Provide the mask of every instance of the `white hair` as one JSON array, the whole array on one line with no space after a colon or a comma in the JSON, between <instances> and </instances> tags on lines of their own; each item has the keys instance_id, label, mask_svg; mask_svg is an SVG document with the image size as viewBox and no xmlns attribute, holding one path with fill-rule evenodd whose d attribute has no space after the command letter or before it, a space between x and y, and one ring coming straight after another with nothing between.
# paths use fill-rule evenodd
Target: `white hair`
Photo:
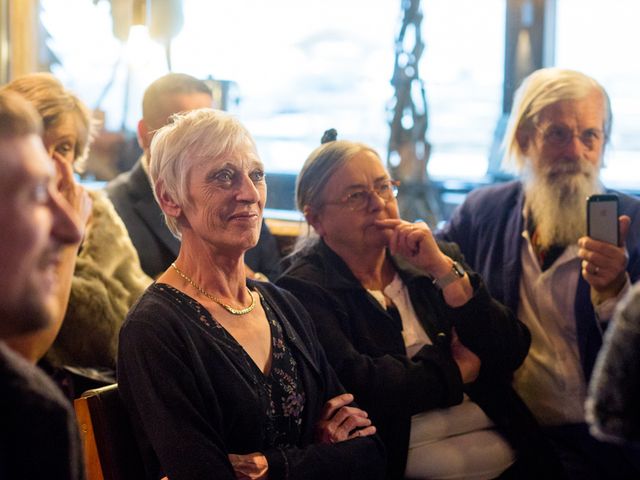
<instances>
[{"instance_id":1,"label":"white hair","mask_svg":"<svg viewBox=\"0 0 640 480\"><path fill-rule=\"evenodd\" d=\"M517 136L520 130L533 127L537 121L537 117L544 108L563 100L576 100L584 98L594 91L598 91L602 94L605 104L605 117L603 127L606 143L610 136L612 121L612 115L609 97L603 87L594 79L578 71L556 68L543 68L534 72L525 79L515 93L511 112L503 142L504 155L502 165L505 170L517 173L521 173L526 164L527 159L519 144Z\"/></svg>"},{"instance_id":2,"label":"white hair","mask_svg":"<svg viewBox=\"0 0 640 480\"><path fill-rule=\"evenodd\" d=\"M223 111L209 108L203 108L170 116L170 123L158 130L154 136L150 149L149 174L157 202L159 186L177 204L181 206L189 205L188 185L190 169L196 164L196 160L208 159L213 160L230 155L234 152L250 152L257 157L257 151L255 143L247 129L233 116ZM181 238L177 218L164 213L166 223L169 229L177 238Z\"/></svg>"}]
</instances>

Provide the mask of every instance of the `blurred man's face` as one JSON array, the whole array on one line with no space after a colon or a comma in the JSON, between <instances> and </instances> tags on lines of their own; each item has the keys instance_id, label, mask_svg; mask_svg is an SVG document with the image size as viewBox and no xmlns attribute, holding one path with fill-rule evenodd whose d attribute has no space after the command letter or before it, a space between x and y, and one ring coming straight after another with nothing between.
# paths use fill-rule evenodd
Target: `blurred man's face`
<instances>
[{"instance_id":1,"label":"blurred man's face","mask_svg":"<svg viewBox=\"0 0 640 480\"><path fill-rule=\"evenodd\" d=\"M59 315L56 298L58 285L57 272L63 247L67 244L80 242L80 232L74 216L69 206L55 187L55 169L43 146L41 137L34 135L20 137L0 138L0 226L0 310L0 338L34 331L47 326Z\"/></svg>"},{"instance_id":2,"label":"blurred man's face","mask_svg":"<svg viewBox=\"0 0 640 480\"><path fill-rule=\"evenodd\" d=\"M199 92L182 94L182 93L169 95L164 98L162 113L159 118L149 119L148 121L142 120L143 125L142 132L139 126L138 134L141 147L148 153L155 131L167 124L170 116L177 113L203 108L212 108L213 97L207 93Z\"/></svg>"},{"instance_id":3,"label":"blurred man's face","mask_svg":"<svg viewBox=\"0 0 640 480\"><path fill-rule=\"evenodd\" d=\"M598 170L601 165L605 142L604 130L605 112L605 102L601 93L595 89L591 94L581 99L561 101L547 107L540 112L536 128L531 134L528 153L533 171L551 181L557 180L562 181L563 177L579 175Z\"/></svg>"}]
</instances>

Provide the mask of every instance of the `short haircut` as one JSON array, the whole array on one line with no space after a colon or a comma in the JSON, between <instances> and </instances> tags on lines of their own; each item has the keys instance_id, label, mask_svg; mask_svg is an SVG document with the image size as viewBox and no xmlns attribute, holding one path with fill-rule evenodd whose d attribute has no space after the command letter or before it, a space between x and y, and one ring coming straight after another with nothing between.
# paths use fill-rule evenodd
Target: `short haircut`
<instances>
[{"instance_id":1,"label":"short haircut","mask_svg":"<svg viewBox=\"0 0 640 480\"><path fill-rule=\"evenodd\" d=\"M168 124L157 131L151 143L149 173L157 200L157 187L161 182L165 192L180 206L189 205L188 185L191 168L203 159L213 160L241 152L254 156L259 159L255 143L247 129L232 115L224 111L208 108L203 108L173 115ZM181 238L177 219L165 214L165 218L168 228L177 238Z\"/></svg>"},{"instance_id":2,"label":"short haircut","mask_svg":"<svg viewBox=\"0 0 640 480\"><path fill-rule=\"evenodd\" d=\"M97 122L93 117L90 111L82 101L72 92L64 87L61 82L49 73L32 73L17 78L3 87L3 89L19 93L35 107L42 119L45 131L49 128L56 125L65 114L70 113L74 114L78 122L77 142L74 154L74 165L77 170L81 170L88 155L89 146L95 135L97 127Z\"/></svg>"},{"instance_id":3,"label":"short haircut","mask_svg":"<svg viewBox=\"0 0 640 480\"><path fill-rule=\"evenodd\" d=\"M35 135L41 136L43 129L42 120L33 106L18 94L8 91L0 91L0 138L8 138Z\"/></svg>"},{"instance_id":4,"label":"short haircut","mask_svg":"<svg viewBox=\"0 0 640 480\"><path fill-rule=\"evenodd\" d=\"M212 91L205 82L192 76L182 73L170 73L159 78L150 84L146 89L143 96L142 106L143 118L147 125L154 129L163 126L165 122L165 117L167 114L163 100L170 95L181 94L202 93L212 96Z\"/></svg>"},{"instance_id":5,"label":"short haircut","mask_svg":"<svg viewBox=\"0 0 640 480\"><path fill-rule=\"evenodd\" d=\"M380 159L378 153L372 148L365 144L346 140L335 140L323 144L318 147L309 155L297 177L295 188L296 206L302 213L306 205L316 210L320 209L324 200L322 194L327 183L337 170L358 153L363 152L370 152Z\"/></svg>"},{"instance_id":6,"label":"short haircut","mask_svg":"<svg viewBox=\"0 0 640 480\"><path fill-rule=\"evenodd\" d=\"M605 104L605 119L602 127L605 135L605 142L609 140L612 126L612 115L609 97L602 85L592 78L578 71L557 68L553 67L537 70L524 79L521 85L514 94L513 106L507 126L503 143L504 155L502 163L504 170L520 173L526 165L526 155L521 151L517 136L518 132L524 128L532 128L537 122L539 113L545 108L560 101L581 99L596 91L602 94Z\"/></svg>"}]
</instances>

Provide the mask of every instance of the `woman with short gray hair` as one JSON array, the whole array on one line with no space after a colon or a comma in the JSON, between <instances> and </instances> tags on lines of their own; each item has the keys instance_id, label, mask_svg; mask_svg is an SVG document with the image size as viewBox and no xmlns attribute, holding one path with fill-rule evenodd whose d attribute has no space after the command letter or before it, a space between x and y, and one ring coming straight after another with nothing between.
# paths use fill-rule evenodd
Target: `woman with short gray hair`
<instances>
[{"instance_id":1,"label":"woman with short gray hair","mask_svg":"<svg viewBox=\"0 0 640 480\"><path fill-rule=\"evenodd\" d=\"M129 314L121 333L118 372L120 391L134 423L149 478L192 479L214 478L219 479L375 479L384 476L383 448L366 413L352 404L353 396L344 392L324 355L305 309L292 295L269 283L247 279L243 254L257 243L266 199L265 171L251 136L240 122L225 112L203 109L173 116L173 122L156 132L151 147L150 172L157 200L173 232L181 237L180 255L147 291Z\"/></svg>"}]
</instances>

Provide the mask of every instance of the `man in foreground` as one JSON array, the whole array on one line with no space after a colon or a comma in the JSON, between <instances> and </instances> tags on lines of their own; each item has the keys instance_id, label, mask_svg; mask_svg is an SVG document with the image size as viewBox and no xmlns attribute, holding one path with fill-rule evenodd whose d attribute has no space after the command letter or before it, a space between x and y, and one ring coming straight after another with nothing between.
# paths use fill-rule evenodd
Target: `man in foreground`
<instances>
[{"instance_id":1,"label":"man in foreground","mask_svg":"<svg viewBox=\"0 0 640 480\"><path fill-rule=\"evenodd\" d=\"M73 410L61 392L45 374L7 347L4 340L16 335L32 332L48 327L59 314L57 298L58 270L64 247L80 243L81 234L74 214L55 186L55 166L44 149L41 138L42 127L39 116L25 100L14 93L0 93L0 228L0 371L0 478L19 478L24 479L49 478L80 479L84 477L78 433Z\"/></svg>"}]
</instances>

